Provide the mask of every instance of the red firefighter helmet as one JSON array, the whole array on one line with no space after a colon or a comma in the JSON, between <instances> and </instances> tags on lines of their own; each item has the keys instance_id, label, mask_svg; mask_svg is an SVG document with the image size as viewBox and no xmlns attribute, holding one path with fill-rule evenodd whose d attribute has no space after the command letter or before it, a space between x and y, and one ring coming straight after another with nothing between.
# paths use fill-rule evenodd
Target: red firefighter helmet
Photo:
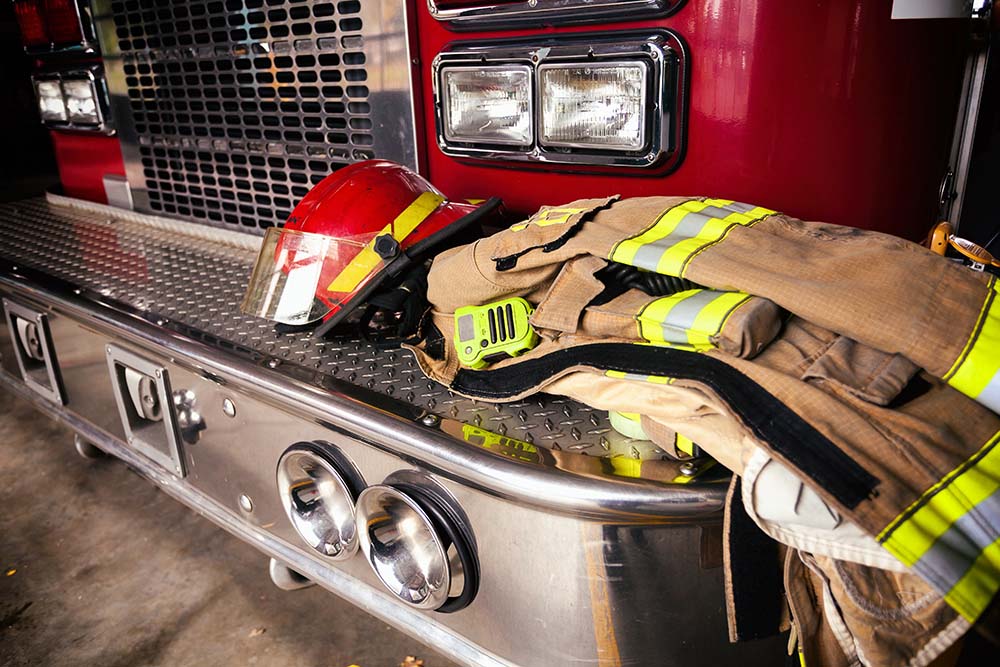
<instances>
[{"instance_id":1,"label":"red firefighter helmet","mask_svg":"<svg viewBox=\"0 0 1000 667\"><path fill-rule=\"evenodd\" d=\"M267 231L241 308L245 312L292 327L316 326L316 336L326 333L388 281L401 275L404 269L425 258L430 250L439 250L446 239L498 209L499 200L490 200L480 206L451 202L423 178L400 164L382 160L367 160L339 169L315 186L295 207L283 228L272 228Z\"/></svg>"}]
</instances>

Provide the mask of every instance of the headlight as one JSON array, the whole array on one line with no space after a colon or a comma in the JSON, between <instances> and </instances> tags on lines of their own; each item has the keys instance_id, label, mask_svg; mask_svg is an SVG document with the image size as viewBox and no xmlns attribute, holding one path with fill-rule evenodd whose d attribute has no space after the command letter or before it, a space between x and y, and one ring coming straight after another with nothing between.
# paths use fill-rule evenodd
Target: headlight
<instances>
[{"instance_id":1,"label":"headlight","mask_svg":"<svg viewBox=\"0 0 1000 667\"><path fill-rule=\"evenodd\" d=\"M627 150L636 151L643 149L646 139L647 96L646 87L647 65L643 62L582 65L546 65L539 68L541 108L540 144L547 146Z\"/></svg>"},{"instance_id":2,"label":"headlight","mask_svg":"<svg viewBox=\"0 0 1000 667\"><path fill-rule=\"evenodd\" d=\"M101 119L98 104L97 92L93 81L89 79L65 79L62 84L68 116L71 122L92 125L100 125Z\"/></svg>"},{"instance_id":3,"label":"headlight","mask_svg":"<svg viewBox=\"0 0 1000 667\"><path fill-rule=\"evenodd\" d=\"M533 141L532 125L531 72L527 66L473 68L448 68L442 70L442 99L444 119L444 136L448 141L457 142L502 144L516 146L529 146Z\"/></svg>"},{"instance_id":4,"label":"headlight","mask_svg":"<svg viewBox=\"0 0 1000 667\"><path fill-rule=\"evenodd\" d=\"M103 69L99 66L93 66L86 69L48 71L41 74L34 80L40 113L43 123L58 129L66 129L113 134L114 130L108 123L109 107Z\"/></svg>"},{"instance_id":5,"label":"headlight","mask_svg":"<svg viewBox=\"0 0 1000 667\"><path fill-rule=\"evenodd\" d=\"M444 155L475 159L560 164L594 173L593 167L654 169L662 175L677 168L685 155L688 71L686 47L678 35L668 30L657 29L608 33L572 33L491 41L452 41L433 61L437 143Z\"/></svg>"},{"instance_id":6,"label":"headlight","mask_svg":"<svg viewBox=\"0 0 1000 667\"><path fill-rule=\"evenodd\" d=\"M298 534L315 551L334 560L345 560L356 552L358 545L354 506L357 490L363 483L353 467L332 446L318 443L300 443L289 448L280 458L277 468L278 491L287 515Z\"/></svg>"},{"instance_id":7,"label":"headlight","mask_svg":"<svg viewBox=\"0 0 1000 667\"><path fill-rule=\"evenodd\" d=\"M66 122L68 118L60 82L59 80L36 80L35 86L38 99L39 111L43 122Z\"/></svg>"}]
</instances>

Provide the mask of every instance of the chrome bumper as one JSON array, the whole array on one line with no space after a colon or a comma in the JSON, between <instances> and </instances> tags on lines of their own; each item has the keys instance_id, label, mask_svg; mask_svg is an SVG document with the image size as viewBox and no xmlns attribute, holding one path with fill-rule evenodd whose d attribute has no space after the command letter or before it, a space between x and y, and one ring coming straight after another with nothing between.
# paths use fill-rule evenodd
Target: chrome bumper
<instances>
[{"instance_id":1,"label":"chrome bumper","mask_svg":"<svg viewBox=\"0 0 1000 667\"><path fill-rule=\"evenodd\" d=\"M781 647L771 644L734 647L727 643L723 605L719 517L727 480L711 471L689 483L670 483L672 462L660 461L652 444L622 439L607 428L606 417L569 401L547 397L515 405L489 406L457 397L422 377L404 352L379 352L349 338L318 344L302 336L280 336L237 311L239 296L254 257L257 239L89 205L39 200L0 206L0 296L45 315L63 389L64 405L33 390L22 381L9 331L0 331L1 382L112 455L119 457L183 503L317 583L466 665L664 665L775 664ZM455 497L467 517L477 545L482 576L478 595L469 607L452 614L417 611L388 594L361 555L334 564L308 548L290 525L278 497L274 465L293 442L318 440L335 443L372 485L403 469L428 472ZM158 465L127 443L106 361L109 344L155 362L168 371L173 388L189 391L204 425L196 440L181 445L184 477ZM470 426L521 440L519 454L468 436ZM613 456L635 458L630 478L614 474Z\"/></svg>"}]
</instances>

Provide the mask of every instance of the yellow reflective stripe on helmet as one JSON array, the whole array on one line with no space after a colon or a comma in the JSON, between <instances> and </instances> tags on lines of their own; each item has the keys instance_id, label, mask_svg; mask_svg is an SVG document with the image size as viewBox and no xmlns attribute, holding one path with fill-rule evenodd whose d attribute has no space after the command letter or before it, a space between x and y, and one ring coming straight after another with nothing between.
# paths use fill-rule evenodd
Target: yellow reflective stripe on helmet
<instances>
[{"instance_id":1,"label":"yellow reflective stripe on helmet","mask_svg":"<svg viewBox=\"0 0 1000 667\"><path fill-rule=\"evenodd\" d=\"M943 595L950 605L971 623L980 615L1000 587L1000 446L1000 433L996 433L976 454L929 489L878 535L879 542L903 563L909 566Z\"/></svg>"},{"instance_id":2,"label":"yellow reflective stripe on helmet","mask_svg":"<svg viewBox=\"0 0 1000 667\"><path fill-rule=\"evenodd\" d=\"M611 251L609 259L666 275L681 276L692 258L705 249L720 241L736 226L749 226L776 212L770 209L724 200L708 199L687 201L662 213L651 226L639 235L619 242Z\"/></svg>"},{"instance_id":3,"label":"yellow reflective stripe on helmet","mask_svg":"<svg viewBox=\"0 0 1000 667\"><path fill-rule=\"evenodd\" d=\"M425 192L420 195L390 223L377 233L340 274L327 287L327 292L348 293L353 292L358 286L383 260L374 250L374 245L378 237L390 234L400 243L415 230L417 226L439 207L446 199L436 192Z\"/></svg>"},{"instance_id":4,"label":"yellow reflective stripe on helmet","mask_svg":"<svg viewBox=\"0 0 1000 667\"><path fill-rule=\"evenodd\" d=\"M1000 280L993 278L992 288L984 302L975 330L968 340L962 353L952 368L944 378L951 386L995 412L1000 412Z\"/></svg>"},{"instance_id":5,"label":"yellow reflective stripe on helmet","mask_svg":"<svg viewBox=\"0 0 1000 667\"><path fill-rule=\"evenodd\" d=\"M637 316L639 334L644 340L656 344L671 344L701 350L716 347L712 339L719 334L725 322L736 309L750 299L750 295L738 292L727 292L705 289L694 289L680 292L652 301L643 308Z\"/></svg>"}]
</instances>

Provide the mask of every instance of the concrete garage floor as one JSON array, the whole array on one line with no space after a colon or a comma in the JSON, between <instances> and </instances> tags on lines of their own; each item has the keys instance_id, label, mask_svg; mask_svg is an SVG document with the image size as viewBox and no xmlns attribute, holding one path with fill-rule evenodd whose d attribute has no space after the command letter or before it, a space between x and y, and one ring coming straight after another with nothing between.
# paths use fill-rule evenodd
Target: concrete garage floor
<instances>
[{"instance_id":1,"label":"concrete garage floor","mask_svg":"<svg viewBox=\"0 0 1000 667\"><path fill-rule=\"evenodd\" d=\"M99 665L106 667L141 665L305 665L329 667L397 667L408 655L423 658L425 667L451 667L453 663L319 587L287 592L275 588L267 576L266 557L178 503L114 459L84 460L74 452L71 432L40 415L21 400L0 389L0 665Z\"/></svg>"}]
</instances>

